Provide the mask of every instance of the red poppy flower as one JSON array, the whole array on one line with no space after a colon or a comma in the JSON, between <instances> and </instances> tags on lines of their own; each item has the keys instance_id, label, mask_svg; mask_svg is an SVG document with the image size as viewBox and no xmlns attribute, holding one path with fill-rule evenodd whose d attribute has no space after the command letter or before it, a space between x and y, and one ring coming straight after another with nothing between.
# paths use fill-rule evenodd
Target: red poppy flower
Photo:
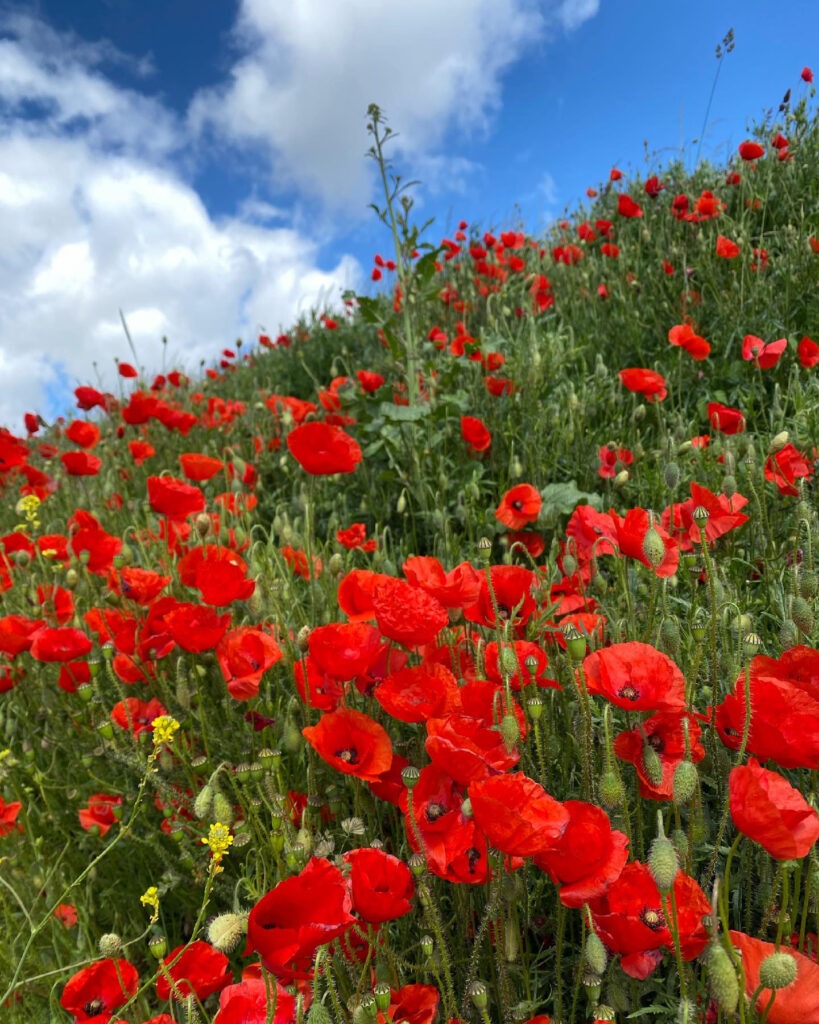
<instances>
[{"instance_id":1,"label":"red poppy flower","mask_svg":"<svg viewBox=\"0 0 819 1024\"><path fill-rule=\"evenodd\" d=\"M640 862L632 862L625 867L617 880L612 883L603 895L590 901L595 930L611 952L621 954L621 967L631 978L644 979L652 973L662 957L663 950L674 950L674 942L667 923L668 899L664 903L649 868ZM708 936L702 919L711 913L710 902L694 879L679 871L673 886L677 912L678 934L683 959L687 961L698 957L707 944Z\"/></svg>"},{"instance_id":2,"label":"red poppy flower","mask_svg":"<svg viewBox=\"0 0 819 1024\"><path fill-rule=\"evenodd\" d=\"M279 646L271 636L260 629L248 626L243 626L226 632L216 647L216 658L230 694L236 700L248 700L257 695L262 676L283 657Z\"/></svg>"},{"instance_id":3,"label":"red poppy flower","mask_svg":"<svg viewBox=\"0 0 819 1024\"><path fill-rule=\"evenodd\" d=\"M376 586L373 597L373 605L378 626L383 636L409 647L417 647L432 642L449 621L446 609L436 598L405 581L388 577Z\"/></svg>"},{"instance_id":4,"label":"red poppy flower","mask_svg":"<svg viewBox=\"0 0 819 1024\"><path fill-rule=\"evenodd\" d=\"M223 607L237 600L247 600L255 591L255 581L247 579L247 564L233 549L212 545L203 545L192 549L178 563L179 578L184 584L199 589L203 602L218 607Z\"/></svg>"},{"instance_id":5,"label":"red poppy flower","mask_svg":"<svg viewBox=\"0 0 819 1024\"><path fill-rule=\"evenodd\" d=\"M655 199L659 196L660 192L664 190L666 186L659 179L655 174L647 179L644 185L644 190L650 198Z\"/></svg>"},{"instance_id":6,"label":"red poppy flower","mask_svg":"<svg viewBox=\"0 0 819 1024\"><path fill-rule=\"evenodd\" d=\"M307 740L325 762L343 774L353 775L366 781L375 780L390 768L393 755L391 741L384 728L364 713L351 709L340 709L323 715L316 726L305 727L302 731Z\"/></svg>"},{"instance_id":7,"label":"red poppy flower","mask_svg":"<svg viewBox=\"0 0 819 1024\"><path fill-rule=\"evenodd\" d=\"M489 375L484 378L484 383L488 393L495 397L500 397L513 394L515 390L515 386L514 381L508 378L503 378ZM555 301L549 292L551 300L550 305ZM536 294L540 295L540 291Z\"/></svg>"},{"instance_id":8,"label":"red poppy flower","mask_svg":"<svg viewBox=\"0 0 819 1024\"><path fill-rule=\"evenodd\" d=\"M120 728L130 732L136 737L142 732L152 730L154 719L167 714L167 710L156 697L146 701L134 697L130 697L116 703L110 714L111 721Z\"/></svg>"},{"instance_id":9,"label":"red poppy flower","mask_svg":"<svg viewBox=\"0 0 819 1024\"><path fill-rule=\"evenodd\" d=\"M373 605L375 588L390 577L385 574L377 573L371 570L360 570L354 569L341 579L338 585L336 596L340 609L347 617L349 621L367 621L375 619L375 610Z\"/></svg>"},{"instance_id":10,"label":"red poppy flower","mask_svg":"<svg viewBox=\"0 0 819 1024\"><path fill-rule=\"evenodd\" d=\"M804 455L789 443L767 459L765 465L764 474L766 479L775 484L780 493L795 497L800 495L799 488L795 485L798 479L807 479L813 476L813 468Z\"/></svg>"},{"instance_id":11,"label":"red poppy flower","mask_svg":"<svg viewBox=\"0 0 819 1024\"><path fill-rule=\"evenodd\" d=\"M708 341L696 334L690 324L674 325L669 331L668 339L671 344L685 349L694 360L703 361L710 353L711 347Z\"/></svg>"},{"instance_id":12,"label":"red poppy flower","mask_svg":"<svg viewBox=\"0 0 819 1024\"><path fill-rule=\"evenodd\" d=\"M302 550L296 550L290 545L285 545L280 550L282 557L296 575L306 580L317 579L322 571L322 560L314 554L312 568L309 564L306 552Z\"/></svg>"},{"instance_id":13,"label":"red poppy flower","mask_svg":"<svg viewBox=\"0 0 819 1024\"><path fill-rule=\"evenodd\" d=\"M536 605L531 592L537 581L534 572L522 566L506 565L490 566L489 572L494 598L489 588L485 574L480 575L480 588L476 602L464 607L464 616L468 621L489 627L499 626L498 618L501 622L512 621L515 626L524 626L536 610Z\"/></svg>"},{"instance_id":14,"label":"red poppy flower","mask_svg":"<svg viewBox=\"0 0 819 1024\"><path fill-rule=\"evenodd\" d=\"M228 986L221 991L219 999L220 1008L214 1020L214 1024L295 1024L296 1016L296 997L274 979L255 977L244 977L240 983Z\"/></svg>"},{"instance_id":15,"label":"red poppy flower","mask_svg":"<svg viewBox=\"0 0 819 1024\"><path fill-rule=\"evenodd\" d=\"M468 817L462 812L466 794L465 788L445 772L431 764L421 770L420 777L413 790L413 815L423 843L423 850L429 870L438 877L461 884L485 884L489 875L486 838L472 817ZM407 820L406 831L410 845L415 852L419 852L415 828ZM408 816L409 808L405 790L402 806Z\"/></svg>"},{"instance_id":16,"label":"red poppy flower","mask_svg":"<svg viewBox=\"0 0 819 1024\"><path fill-rule=\"evenodd\" d=\"M121 807L123 801L121 796L105 794L93 794L89 799L86 807L79 809L78 813L81 826L86 831L93 832L101 837L105 836L110 829L118 820L115 809Z\"/></svg>"},{"instance_id":17,"label":"red poppy flower","mask_svg":"<svg viewBox=\"0 0 819 1024\"><path fill-rule=\"evenodd\" d=\"M819 694L785 679L775 677L769 667L770 661L753 658L750 669L751 713L747 751L763 761L771 759L784 768L802 767L819 769ZM715 723L722 742L731 749L739 748L745 725L745 675L740 675L734 689L716 709Z\"/></svg>"},{"instance_id":18,"label":"red poppy flower","mask_svg":"<svg viewBox=\"0 0 819 1024\"><path fill-rule=\"evenodd\" d=\"M79 386L74 391L77 401L77 405L80 410L88 411L96 407L107 408L107 396L90 386Z\"/></svg>"},{"instance_id":19,"label":"red poppy flower","mask_svg":"<svg viewBox=\"0 0 819 1024\"><path fill-rule=\"evenodd\" d=\"M609 513L614 527L616 540L622 555L633 558L641 562L662 578L672 576L676 573L679 563L679 546L659 521L652 522L648 512L644 509L629 509L625 517L621 518L614 510ZM657 566L653 564L646 553L645 548L646 537L651 529L661 538L665 553Z\"/></svg>"},{"instance_id":20,"label":"red poppy flower","mask_svg":"<svg viewBox=\"0 0 819 1024\"><path fill-rule=\"evenodd\" d=\"M636 201L626 194L622 194L618 196L618 215L628 218L638 218L643 217L643 210Z\"/></svg>"},{"instance_id":21,"label":"red poppy flower","mask_svg":"<svg viewBox=\"0 0 819 1024\"><path fill-rule=\"evenodd\" d=\"M535 487L527 483L522 483L514 486L505 493L495 513L497 519L503 524L511 529L519 529L536 520L542 507L542 497Z\"/></svg>"},{"instance_id":22,"label":"red poppy flower","mask_svg":"<svg viewBox=\"0 0 819 1024\"><path fill-rule=\"evenodd\" d=\"M729 931L732 946L741 954L743 973L745 981L745 998L749 1000L756 994L755 1011L770 1024L819 1024L819 964L799 952L751 937L736 931ZM797 968L795 982L778 990L760 989L760 968L763 961L776 952L783 953L794 958Z\"/></svg>"},{"instance_id":23,"label":"red poppy flower","mask_svg":"<svg viewBox=\"0 0 819 1024\"><path fill-rule=\"evenodd\" d=\"M733 259L739 256L740 252L740 246L732 240L719 234L716 244L716 255L721 258L726 259Z\"/></svg>"},{"instance_id":24,"label":"red poppy flower","mask_svg":"<svg viewBox=\"0 0 819 1024\"><path fill-rule=\"evenodd\" d=\"M199 453L185 453L178 456L184 477L189 481L202 482L209 480L225 468L222 460L214 457Z\"/></svg>"},{"instance_id":25,"label":"red poppy flower","mask_svg":"<svg viewBox=\"0 0 819 1024\"><path fill-rule=\"evenodd\" d=\"M200 653L214 649L227 631L231 622L230 612L219 616L214 609L191 603L174 602L175 606L164 615L164 620L171 637L183 650L193 653Z\"/></svg>"},{"instance_id":26,"label":"red poppy flower","mask_svg":"<svg viewBox=\"0 0 819 1024\"><path fill-rule=\"evenodd\" d=\"M530 641L517 640L501 645L505 651L503 657L506 663L512 654L517 667L510 673L506 668L502 671L500 663L501 647L495 640L488 643L484 649L484 670L488 679L497 684L502 684L505 676L508 676L511 688L515 691L519 691L530 684L531 679L536 686L546 688L561 688L556 680L545 676L548 666L548 657L539 645ZM525 663L529 658L534 658L536 663L532 673Z\"/></svg>"},{"instance_id":27,"label":"red poppy flower","mask_svg":"<svg viewBox=\"0 0 819 1024\"><path fill-rule=\"evenodd\" d=\"M620 470L632 464L634 458L633 454L629 449L610 443L599 447L598 452L599 463L598 474L602 479L613 479Z\"/></svg>"},{"instance_id":28,"label":"red poppy flower","mask_svg":"<svg viewBox=\"0 0 819 1024\"><path fill-rule=\"evenodd\" d=\"M97 456L85 451L70 451L62 454L60 458L67 473L72 476L96 476L102 467L102 460Z\"/></svg>"},{"instance_id":29,"label":"red poppy flower","mask_svg":"<svg viewBox=\"0 0 819 1024\"><path fill-rule=\"evenodd\" d=\"M309 977L315 950L343 934L356 921L351 912L351 897L348 885L341 871L327 860L313 857L300 873L284 880L258 901L250 912L248 922L248 938L245 955L258 952L265 968L286 984L296 978Z\"/></svg>"},{"instance_id":30,"label":"red poppy flower","mask_svg":"<svg viewBox=\"0 0 819 1024\"><path fill-rule=\"evenodd\" d=\"M427 739L425 745L428 755L434 764L464 786L507 770L519 763L520 755L517 750L508 750L499 730L481 719L465 714L451 714L443 718L430 719L427 723Z\"/></svg>"},{"instance_id":31,"label":"red poppy flower","mask_svg":"<svg viewBox=\"0 0 819 1024\"><path fill-rule=\"evenodd\" d=\"M469 562L462 562L449 572L445 571L438 559L428 556L415 556L406 560L402 565L402 569L408 581L414 586L420 588L440 602L445 608L455 608L474 603L477 600L480 588L480 578Z\"/></svg>"},{"instance_id":32,"label":"red poppy flower","mask_svg":"<svg viewBox=\"0 0 819 1024\"><path fill-rule=\"evenodd\" d=\"M729 774L730 807L733 820L738 830L759 844L773 857L779 860L790 860L802 858L808 854L819 836L819 815L807 802L800 792L778 773L764 769L753 756L746 764L735 767Z\"/></svg>"},{"instance_id":33,"label":"red poppy flower","mask_svg":"<svg viewBox=\"0 0 819 1024\"><path fill-rule=\"evenodd\" d=\"M370 665L380 652L382 639L378 629L366 623L334 623L316 627L310 633L308 643L310 656L321 671L341 681L347 681L365 673Z\"/></svg>"},{"instance_id":34,"label":"red poppy flower","mask_svg":"<svg viewBox=\"0 0 819 1024\"><path fill-rule=\"evenodd\" d=\"M783 338L771 343L766 343L761 339L752 335L746 335L743 340L742 356L745 361L753 360L759 369L769 369L776 365L787 346L787 339Z\"/></svg>"},{"instance_id":35,"label":"red poppy flower","mask_svg":"<svg viewBox=\"0 0 819 1024\"><path fill-rule=\"evenodd\" d=\"M666 382L662 375L649 369L641 368L628 368L618 372L622 383L629 391L642 394L648 402L663 401L667 396Z\"/></svg>"},{"instance_id":36,"label":"red poppy flower","mask_svg":"<svg viewBox=\"0 0 819 1024\"><path fill-rule=\"evenodd\" d=\"M707 409L709 423L713 429L717 430L727 435L734 435L745 431L746 422L744 414L738 409L726 406L719 403L713 402L708 404Z\"/></svg>"},{"instance_id":37,"label":"red poppy flower","mask_svg":"<svg viewBox=\"0 0 819 1024\"><path fill-rule=\"evenodd\" d=\"M204 495L198 487L187 484L171 476L149 476L147 482L149 500L152 510L173 520L185 520L188 516L204 512L206 503Z\"/></svg>"},{"instance_id":38,"label":"red poppy flower","mask_svg":"<svg viewBox=\"0 0 819 1024\"><path fill-rule=\"evenodd\" d=\"M422 664L404 668L387 676L377 687L374 693L375 699L387 713L397 720L410 723L424 722L434 717L444 715L460 707L459 693L457 680L450 670L441 664Z\"/></svg>"},{"instance_id":39,"label":"red poppy flower","mask_svg":"<svg viewBox=\"0 0 819 1024\"><path fill-rule=\"evenodd\" d=\"M461 416L461 437L473 453L479 453L487 451L491 445L492 439L491 433L480 418L471 416Z\"/></svg>"},{"instance_id":40,"label":"red poppy flower","mask_svg":"<svg viewBox=\"0 0 819 1024\"><path fill-rule=\"evenodd\" d=\"M742 160L749 162L759 159L764 156L765 150L763 146L756 142L748 140L740 144L738 151Z\"/></svg>"},{"instance_id":41,"label":"red poppy flower","mask_svg":"<svg viewBox=\"0 0 819 1024\"><path fill-rule=\"evenodd\" d=\"M701 731L699 721L695 715L673 711L661 711L648 718L642 725L621 733L614 739L614 751L617 757L634 765L637 771L641 796L647 799L661 800L671 800L673 795L673 780L677 767L685 759L686 747L683 721L687 719L690 756L691 761L696 763L704 759L705 751L700 741ZM662 770L661 778L657 781L649 776L645 763L646 743L657 754Z\"/></svg>"},{"instance_id":42,"label":"red poppy flower","mask_svg":"<svg viewBox=\"0 0 819 1024\"><path fill-rule=\"evenodd\" d=\"M368 541L366 536L367 530L365 523L355 523L345 529L340 529L336 531L336 540L344 547L350 550L356 549L360 549L365 552L371 552L376 550L378 545L376 540L372 539Z\"/></svg>"},{"instance_id":43,"label":"red poppy flower","mask_svg":"<svg viewBox=\"0 0 819 1024\"><path fill-rule=\"evenodd\" d=\"M601 808L583 801L567 800L562 805L568 816L568 821L562 833L552 847L535 857L535 865L548 873L553 882L559 886L559 898L565 907L578 908L592 899L601 895L619 876L628 859L628 838L622 833L612 829L609 818Z\"/></svg>"},{"instance_id":44,"label":"red poppy flower","mask_svg":"<svg viewBox=\"0 0 819 1024\"><path fill-rule=\"evenodd\" d=\"M672 529L682 551L691 551L695 544L700 543L700 527L693 518L693 510L700 505L707 510L709 514L705 524L705 535L707 543L711 544L726 533L743 525L750 518L741 511L748 503L748 499L737 493L729 498L722 494L717 495L700 485L692 482L690 486L691 498L682 503L676 503L665 510L662 515L663 526L667 531Z\"/></svg>"},{"instance_id":45,"label":"red poppy flower","mask_svg":"<svg viewBox=\"0 0 819 1024\"><path fill-rule=\"evenodd\" d=\"M84 632L73 627L61 627L55 628L44 626L33 635L31 645L29 649L32 657L36 660L44 662L67 662L83 658L92 651L93 643Z\"/></svg>"},{"instance_id":46,"label":"red poppy flower","mask_svg":"<svg viewBox=\"0 0 819 1024\"><path fill-rule=\"evenodd\" d=\"M357 442L340 427L317 421L313 421L303 424L290 431L287 436L287 443L289 451L307 473L314 475L328 475L353 472L362 459L361 449Z\"/></svg>"},{"instance_id":47,"label":"red poppy flower","mask_svg":"<svg viewBox=\"0 0 819 1024\"><path fill-rule=\"evenodd\" d=\"M673 660L649 644L633 641L615 644L588 655L583 662L583 672L589 693L603 696L616 706L631 711L654 710L681 710L685 705L685 677Z\"/></svg>"},{"instance_id":48,"label":"red poppy flower","mask_svg":"<svg viewBox=\"0 0 819 1024\"><path fill-rule=\"evenodd\" d=\"M124 378L134 378L138 377L138 372L130 363L124 362L118 362L117 367L119 375Z\"/></svg>"},{"instance_id":49,"label":"red poppy flower","mask_svg":"<svg viewBox=\"0 0 819 1024\"><path fill-rule=\"evenodd\" d=\"M79 420L73 420L65 431L65 436L73 443L84 449L91 449L98 443L101 435L99 428L96 424L87 421Z\"/></svg>"},{"instance_id":50,"label":"red poppy flower","mask_svg":"<svg viewBox=\"0 0 819 1024\"><path fill-rule=\"evenodd\" d=\"M799 361L801 366L806 369L810 369L819 364L819 345L806 335L799 342L797 350Z\"/></svg>"},{"instance_id":51,"label":"red poppy flower","mask_svg":"<svg viewBox=\"0 0 819 1024\"><path fill-rule=\"evenodd\" d=\"M361 848L344 854L343 861L351 866L349 878L353 910L365 921L375 924L397 919L410 911L415 890L415 884L409 868L404 862L380 849Z\"/></svg>"},{"instance_id":52,"label":"red poppy flower","mask_svg":"<svg viewBox=\"0 0 819 1024\"><path fill-rule=\"evenodd\" d=\"M54 910L54 917L66 928L72 928L78 923L78 917L76 909L72 904L59 903Z\"/></svg>"},{"instance_id":53,"label":"red poppy flower","mask_svg":"<svg viewBox=\"0 0 819 1024\"><path fill-rule=\"evenodd\" d=\"M0 837L8 836L17 826L16 821L23 804L15 801L7 803L0 796Z\"/></svg>"},{"instance_id":54,"label":"red poppy flower","mask_svg":"<svg viewBox=\"0 0 819 1024\"><path fill-rule=\"evenodd\" d=\"M132 440L128 442L128 448L134 462L137 466L141 466L147 459L156 455L156 448L147 442L139 440Z\"/></svg>"},{"instance_id":55,"label":"red poppy flower","mask_svg":"<svg viewBox=\"0 0 819 1024\"><path fill-rule=\"evenodd\" d=\"M135 995L139 986L139 977L136 968L126 960L106 958L90 964L73 975L66 984L60 999L60 1005L69 1013L73 1014L75 1023L93 1021L103 1024L110 1020L115 1010Z\"/></svg>"},{"instance_id":56,"label":"red poppy flower","mask_svg":"<svg viewBox=\"0 0 819 1024\"><path fill-rule=\"evenodd\" d=\"M491 845L503 853L521 857L529 857L545 853L553 849L567 827L569 814L562 804L551 796L538 784L522 773L490 776L470 784L468 792L475 820Z\"/></svg>"},{"instance_id":57,"label":"red poppy flower","mask_svg":"<svg viewBox=\"0 0 819 1024\"><path fill-rule=\"evenodd\" d=\"M406 985L398 990L390 990L390 1005L385 1012L378 1011L375 1024L387 1024L391 1022L398 1024L432 1024L437 1019L440 996L438 989L431 985L417 983ZM449 1024L458 1024L453 1020Z\"/></svg>"},{"instance_id":58,"label":"red poppy flower","mask_svg":"<svg viewBox=\"0 0 819 1024\"><path fill-rule=\"evenodd\" d=\"M112 570L108 580L109 590L143 607L148 606L171 581L172 576L162 576L152 570L148 570L126 566L117 570Z\"/></svg>"},{"instance_id":59,"label":"red poppy flower","mask_svg":"<svg viewBox=\"0 0 819 1024\"><path fill-rule=\"evenodd\" d=\"M198 940L187 946L178 946L166 956L162 962L166 968L157 980L156 989L158 998L162 1000L173 998L180 1001L192 993L201 1001L226 987L232 981L229 960L225 954L215 949L206 942Z\"/></svg>"}]
</instances>

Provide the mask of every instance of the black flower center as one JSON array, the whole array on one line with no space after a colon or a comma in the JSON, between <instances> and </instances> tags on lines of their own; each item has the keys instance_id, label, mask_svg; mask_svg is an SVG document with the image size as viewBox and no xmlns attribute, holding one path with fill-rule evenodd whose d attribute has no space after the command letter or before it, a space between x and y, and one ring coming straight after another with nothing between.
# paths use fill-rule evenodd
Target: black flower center
<instances>
[{"instance_id":1,"label":"black flower center","mask_svg":"<svg viewBox=\"0 0 819 1024\"><path fill-rule=\"evenodd\" d=\"M425 812L427 820L430 822L434 822L443 815L447 813L447 809L444 804L437 802L431 802L427 807Z\"/></svg>"},{"instance_id":2,"label":"black flower center","mask_svg":"<svg viewBox=\"0 0 819 1024\"><path fill-rule=\"evenodd\" d=\"M348 764L354 765L358 763L359 759L357 749L353 747L335 751L335 757Z\"/></svg>"},{"instance_id":3,"label":"black flower center","mask_svg":"<svg viewBox=\"0 0 819 1024\"><path fill-rule=\"evenodd\" d=\"M639 700L639 692L636 687L631 684L627 684L620 689L617 693L618 698L619 697L633 702Z\"/></svg>"},{"instance_id":4,"label":"black flower center","mask_svg":"<svg viewBox=\"0 0 819 1024\"><path fill-rule=\"evenodd\" d=\"M644 907L639 916L642 923L653 931L658 931L664 928L666 923L662 911L649 907Z\"/></svg>"}]
</instances>

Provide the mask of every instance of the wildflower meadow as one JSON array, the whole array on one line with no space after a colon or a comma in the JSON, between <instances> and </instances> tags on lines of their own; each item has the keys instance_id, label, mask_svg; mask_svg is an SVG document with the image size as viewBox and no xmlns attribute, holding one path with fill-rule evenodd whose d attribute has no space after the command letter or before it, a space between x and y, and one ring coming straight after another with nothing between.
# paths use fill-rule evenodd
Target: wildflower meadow
<instances>
[{"instance_id":1,"label":"wildflower meadow","mask_svg":"<svg viewBox=\"0 0 819 1024\"><path fill-rule=\"evenodd\" d=\"M63 1021L132 1024L566 1024L639 1020L688 1024L819 1024L819 794L819 503L819 117L809 68L723 166L647 163L643 174L613 171L540 239L518 225L490 229L462 222L444 239L416 221L413 195L391 162L391 125L376 105L366 113L372 157L380 173L384 250L373 257L371 294L351 294L275 336L232 342L197 377L172 368L153 378L120 361L117 393L80 385L72 412L50 424L33 411L18 432L0 429L0 1020L14 1024Z\"/></svg>"}]
</instances>

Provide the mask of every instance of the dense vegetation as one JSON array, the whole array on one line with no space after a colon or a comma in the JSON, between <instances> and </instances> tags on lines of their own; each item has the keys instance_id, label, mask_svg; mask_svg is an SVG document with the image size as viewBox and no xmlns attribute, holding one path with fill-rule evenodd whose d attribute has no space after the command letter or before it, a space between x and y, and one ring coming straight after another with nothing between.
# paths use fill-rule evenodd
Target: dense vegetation
<instances>
[{"instance_id":1,"label":"dense vegetation","mask_svg":"<svg viewBox=\"0 0 819 1024\"><path fill-rule=\"evenodd\" d=\"M318 312L278 338L233 347L198 381L172 371L151 380L122 362L118 396L80 386L73 415L50 425L29 414L24 437L0 430L0 888L0 1004L4 1021L371 1022L606 1020L819 1022L819 815L819 656L815 612L819 534L814 478L819 432L819 126L808 74L725 167L672 165L628 181L617 170L545 238L466 225L435 246L412 222L413 204L389 165L390 130L377 107L368 112L374 157L385 176L381 216L394 251L373 261L374 296L346 295L343 310Z\"/></svg>"}]
</instances>

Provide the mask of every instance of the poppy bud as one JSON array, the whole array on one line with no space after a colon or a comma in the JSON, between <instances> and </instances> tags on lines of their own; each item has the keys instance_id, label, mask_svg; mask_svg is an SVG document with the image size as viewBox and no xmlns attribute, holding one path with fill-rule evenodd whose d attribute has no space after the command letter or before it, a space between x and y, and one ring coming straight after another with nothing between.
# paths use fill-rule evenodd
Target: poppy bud
<instances>
[{"instance_id":1,"label":"poppy bud","mask_svg":"<svg viewBox=\"0 0 819 1024\"><path fill-rule=\"evenodd\" d=\"M122 950L122 941L119 935L115 933L105 933L99 939L98 946L101 956L109 958L115 958L119 956Z\"/></svg>"},{"instance_id":2,"label":"poppy bud","mask_svg":"<svg viewBox=\"0 0 819 1024\"><path fill-rule=\"evenodd\" d=\"M689 803L695 794L698 783L698 771L695 765L689 761L682 761L676 768L673 779L673 799L675 804L680 805Z\"/></svg>"},{"instance_id":3,"label":"poppy bud","mask_svg":"<svg viewBox=\"0 0 819 1024\"><path fill-rule=\"evenodd\" d=\"M603 942L595 932L590 931L586 938L585 955L585 960L588 967L591 971L597 975L601 975L605 972L608 961L608 954Z\"/></svg>"},{"instance_id":4,"label":"poppy bud","mask_svg":"<svg viewBox=\"0 0 819 1024\"><path fill-rule=\"evenodd\" d=\"M565 576L571 576L577 571L577 561L572 554L566 554L563 558L562 563L563 571Z\"/></svg>"},{"instance_id":5,"label":"poppy bud","mask_svg":"<svg viewBox=\"0 0 819 1024\"><path fill-rule=\"evenodd\" d=\"M786 651L797 645L799 641L798 630L795 622L791 619L785 619L782 623L779 630L779 642L783 650Z\"/></svg>"},{"instance_id":6,"label":"poppy bud","mask_svg":"<svg viewBox=\"0 0 819 1024\"><path fill-rule=\"evenodd\" d=\"M665 835L663 829L661 815L658 813L659 829L659 834L652 842L647 862L648 866L661 893L668 893L672 888L679 869L679 863L676 847Z\"/></svg>"},{"instance_id":7,"label":"poppy bud","mask_svg":"<svg viewBox=\"0 0 819 1024\"><path fill-rule=\"evenodd\" d=\"M662 621L660 631L660 637L663 649L667 653L674 658L679 654L680 646L680 630L678 621L673 618L667 618Z\"/></svg>"},{"instance_id":8,"label":"poppy bud","mask_svg":"<svg viewBox=\"0 0 819 1024\"><path fill-rule=\"evenodd\" d=\"M332 1024L332 1016L324 1003L315 998L311 1004L306 1018L307 1024Z\"/></svg>"},{"instance_id":9,"label":"poppy bud","mask_svg":"<svg viewBox=\"0 0 819 1024\"><path fill-rule=\"evenodd\" d=\"M214 918L207 926L207 937L210 944L220 952L230 954L237 946L247 930L248 914L224 913Z\"/></svg>"},{"instance_id":10,"label":"poppy bud","mask_svg":"<svg viewBox=\"0 0 819 1024\"><path fill-rule=\"evenodd\" d=\"M806 569L802 569L799 574L798 587L799 595L806 600L813 600L819 591L819 576L814 570Z\"/></svg>"},{"instance_id":11,"label":"poppy bud","mask_svg":"<svg viewBox=\"0 0 819 1024\"><path fill-rule=\"evenodd\" d=\"M665 485L672 491L679 485L680 475L679 465L675 462L670 462L665 465L663 473Z\"/></svg>"},{"instance_id":12,"label":"poppy bud","mask_svg":"<svg viewBox=\"0 0 819 1024\"><path fill-rule=\"evenodd\" d=\"M477 1010L482 1010L486 1009L488 1002L488 995L486 986L483 982L475 980L469 987L467 991L468 996Z\"/></svg>"},{"instance_id":13,"label":"poppy bud","mask_svg":"<svg viewBox=\"0 0 819 1024\"><path fill-rule=\"evenodd\" d=\"M689 848L688 836L684 829L680 828L673 831L670 838L677 851L678 858L681 863L687 859L690 851Z\"/></svg>"},{"instance_id":14,"label":"poppy bud","mask_svg":"<svg viewBox=\"0 0 819 1024\"><path fill-rule=\"evenodd\" d=\"M783 430L776 434L770 443L768 451L769 454L775 454L783 449L789 443L789 434L787 430Z\"/></svg>"},{"instance_id":15,"label":"poppy bud","mask_svg":"<svg viewBox=\"0 0 819 1024\"><path fill-rule=\"evenodd\" d=\"M804 597L797 597L793 599L791 610L791 619L802 633L809 634L813 631L815 620L814 612Z\"/></svg>"},{"instance_id":16,"label":"poppy bud","mask_svg":"<svg viewBox=\"0 0 819 1024\"><path fill-rule=\"evenodd\" d=\"M620 489L627 483L630 478L628 470L624 469L617 473L613 480L613 485L614 489Z\"/></svg>"},{"instance_id":17,"label":"poppy bud","mask_svg":"<svg viewBox=\"0 0 819 1024\"><path fill-rule=\"evenodd\" d=\"M739 985L735 969L727 952L719 942L713 942L708 949L705 961L710 994L717 1004L722 1013L731 1016L737 1008L739 997Z\"/></svg>"},{"instance_id":18,"label":"poppy bud","mask_svg":"<svg viewBox=\"0 0 819 1024\"><path fill-rule=\"evenodd\" d=\"M662 762L658 753L650 744L645 743L643 749L643 763L646 774L652 784L655 786L661 785L663 772L662 767Z\"/></svg>"},{"instance_id":19,"label":"poppy bud","mask_svg":"<svg viewBox=\"0 0 819 1024\"><path fill-rule=\"evenodd\" d=\"M516 717L512 714L505 714L501 722L500 732L505 744L506 750L510 753L514 751L520 738L520 728Z\"/></svg>"},{"instance_id":20,"label":"poppy bud","mask_svg":"<svg viewBox=\"0 0 819 1024\"><path fill-rule=\"evenodd\" d=\"M406 498L406 492L402 491L396 503L396 511L399 515L403 514L406 510L407 501Z\"/></svg>"},{"instance_id":21,"label":"poppy bud","mask_svg":"<svg viewBox=\"0 0 819 1024\"><path fill-rule=\"evenodd\" d=\"M761 961L759 972L759 983L763 988L775 990L781 989L790 985L795 981L797 974L797 964L795 958L787 952L774 952Z\"/></svg>"},{"instance_id":22,"label":"poppy bud","mask_svg":"<svg viewBox=\"0 0 819 1024\"><path fill-rule=\"evenodd\" d=\"M233 809L229 801L219 790L213 793L213 799L212 814L215 821L228 826L233 823Z\"/></svg>"},{"instance_id":23,"label":"poppy bud","mask_svg":"<svg viewBox=\"0 0 819 1024\"><path fill-rule=\"evenodd\" d=\"M498 662L501 672L505 676L513 676L519 669L517 657L512 647L501 647L498 653Z\"/></svg>"},{"instance_id":24,"label":"poppy bud","mask_svg":"<svg viewBox=\"0 0 819 1024\"><path fill-rule=\"evenodd\" d=\"M301 732L296 724L292 719L288 719L284 725L282 737L282 745L285 750L291 753L297 752L302 747L303 739Z\"/></svg>"},{"instance_id":25,"label":"poppy bud","mask_svg":"<svg viewBox=\"0 0 819 1024\"><path fill-rule=\"evenodd\" d=\"M514 920L508 918L504 923L504 957L508 963L512 963L516 961L520 951L519 932Z\"/></svg>"},{"instance_id":26,"label":"poppy bud","mask_svg":"<svg viewBox=\"0 0 819 1024\"><path fill-rule=\"evenodd\" d=\"M208 818L213 808L214 798L214 789L208 782L202 788L195 798L193 809L195 816L201 820Z\"/></svg>"},{"instance_id":27,"label":"poppy bud","mask_svg":"<svg viewBox=\"0 0 819 1024\"><path fill-rule=\"evenodd\" d=\"M621 805L625 796L624 788L621 778L613 771L605 771L601 777L598 790L601 803L608 808L615 808Z\"/></svg>"},{"instance_id":28,"label":"poppy bud","mask_svg":"<svg viewBox=\"0 0 819 1024\"><path fill-rule=\"evenodd\" d=\"M724 477L721 488L722 493L725 497L730 498L737 492L737 483L735 477L729 474Z\"/></svg>"}]
</instances>

